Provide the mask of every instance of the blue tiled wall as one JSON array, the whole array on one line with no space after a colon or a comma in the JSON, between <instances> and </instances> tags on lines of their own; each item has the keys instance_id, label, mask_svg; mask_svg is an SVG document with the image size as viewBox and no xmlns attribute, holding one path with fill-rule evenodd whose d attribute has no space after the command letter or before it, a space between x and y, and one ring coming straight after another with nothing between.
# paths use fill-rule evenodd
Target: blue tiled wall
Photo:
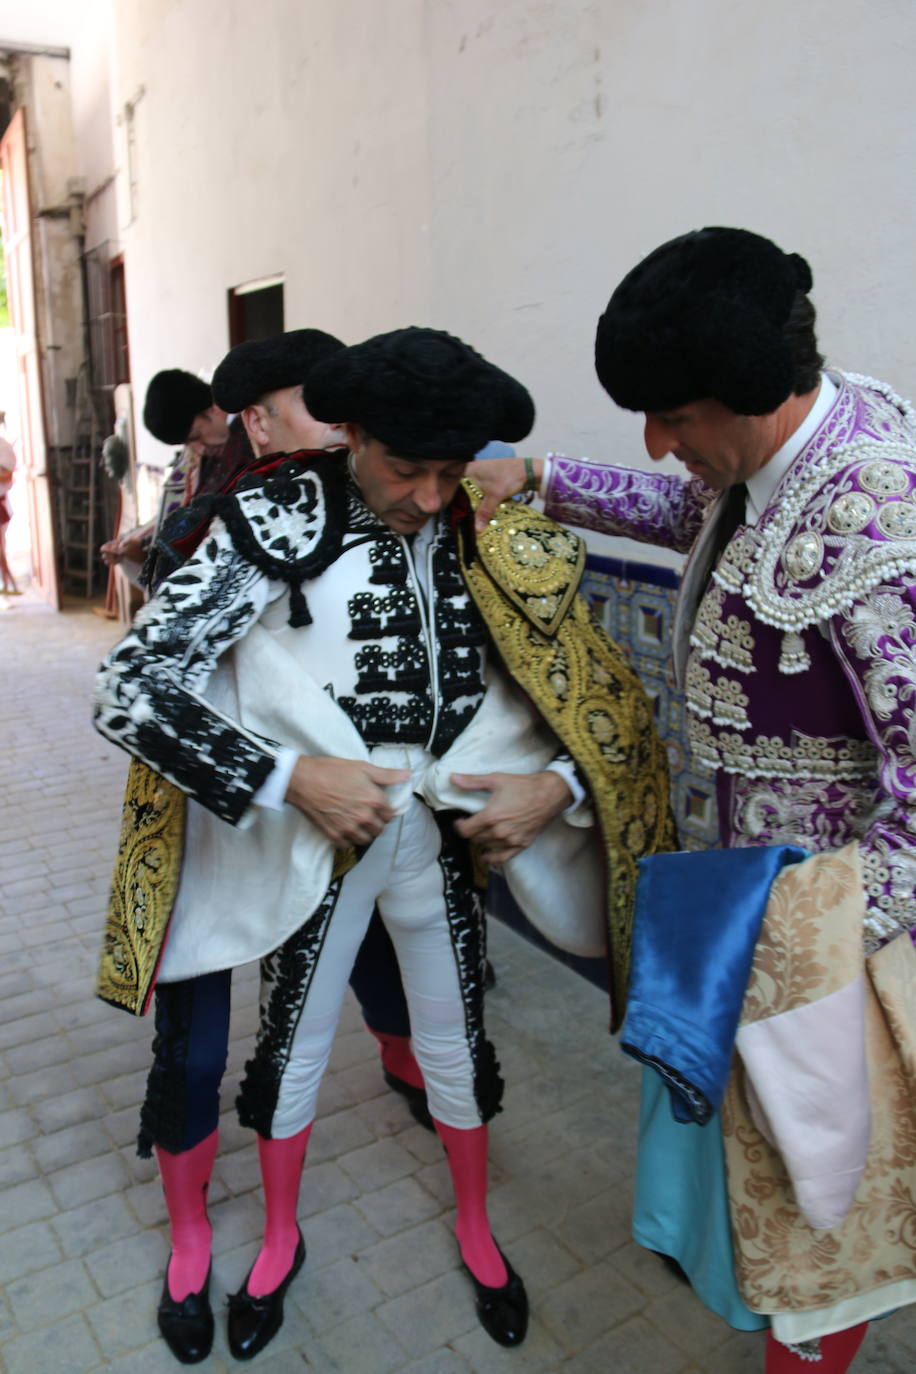
<instances>
[{"instance_id":1,"label":"blue tiled wall","mask_svg":"<svg viewBox=\"0 0 916 1374\"><path fill-rule=\"evenodd\" d=\"M644 686L655 706L657 727L668 749L672 788L672 800L682 849L704 848L717 843L718 836L714 781L711 772L691 764L687 746L684 701L674 681L671 653L672 618L679 580L673 569L637 562L594 556L589 557L582 587L610 636L627 651Z\"/></svg>"}]
</instances>

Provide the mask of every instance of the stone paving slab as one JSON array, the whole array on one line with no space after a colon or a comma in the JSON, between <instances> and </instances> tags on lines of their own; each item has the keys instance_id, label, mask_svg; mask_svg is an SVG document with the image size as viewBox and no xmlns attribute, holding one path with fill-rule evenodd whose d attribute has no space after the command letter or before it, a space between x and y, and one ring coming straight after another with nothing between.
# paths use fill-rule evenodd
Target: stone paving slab
<instances>
[{"instance_id":1,"label":"stone paving slab","mask_svg":"<svg viewBox=\"0 0 916 1374\"><path fill-rule=\"evenodd\" d=\"M453 1240L451 1189L438 1141L414 1123L402 1101L386 1090L354 1002L348 1000L323 1088L299 1212L308 1241L308 1264L288 1295L285 1327L253 1367L265 1374L503 1374L758 1374L763 1368L761 1337L730 1331L629 1236L639 1072L607 1036L604 995L496 922L490 943L499 981L488 1000L488 1019L508 1083L505 1109L492 1126L492 1210L495 1232L526 1279L532 1299L532 1330L520 1350L495 1347L478 1325ZM92 996L95 964L127 760L91 730L89 705L94 665L117 636L116 627L79 606L56 616L30 595L0 601L0 684L7 726L0 773L0 1366L5 1374L171 1374L178 1366L156 1334L155 1314L169 1242L155 1164L137 1159L133 1146L153 1027L105 1006ZM211 1194L215 1295L237 1288L256 1252L261 1221L256 1149L230 1109L257 1018L257 969L237 970L220 1151ZM854 1364L857 1373L910 1374L916 1365L916 1308L882 1321ZM233 1369L220 1313L215 1351L201 1369L216 1374Z\"/></svg>"}]
</instances>

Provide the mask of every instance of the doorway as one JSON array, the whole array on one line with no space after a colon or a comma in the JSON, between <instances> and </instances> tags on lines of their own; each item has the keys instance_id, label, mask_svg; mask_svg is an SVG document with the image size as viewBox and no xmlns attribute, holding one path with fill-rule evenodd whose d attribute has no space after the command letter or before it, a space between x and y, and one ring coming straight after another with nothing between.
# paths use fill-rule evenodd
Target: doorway
<instances>
[{"instance_id":1,"label":"doorway","mask_svg":"<svg viewBox=\"0 0 916 1374\"><path fill-rule=\"evenodd\" d=\"M284 289L282 276L255 280L228 290L228 327L230 348L242 342L263 340L284 332Z\"/></svg>"},{"instance_id":2,"label":"doorway","mask_svg":"<svg viewBox=\"0 0 916 1374\"><path fill-rule=\"evenodd\" d=\"M37 326L25 109L18 108L0 141L0 174L2 182L3 226L9 308L14 340L16 390L19 430L20 488L28 513L31 544L32 584L55 610L60 606L56 544L52 508L51 480L46 443L42 380Z\"/></svg>"}]
</instances>

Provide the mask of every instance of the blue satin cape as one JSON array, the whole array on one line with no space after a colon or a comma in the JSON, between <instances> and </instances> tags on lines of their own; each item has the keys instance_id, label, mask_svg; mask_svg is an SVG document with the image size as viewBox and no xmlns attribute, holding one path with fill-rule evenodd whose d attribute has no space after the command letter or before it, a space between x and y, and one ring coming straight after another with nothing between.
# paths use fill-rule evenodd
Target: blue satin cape
<instances>
[{"instance_id":1,"label":"blue satin cape","mask_svg":"<svg viewBox=\"0 0 916 1374\"><path fill-rule=\"evenodd\" d=\"M736 1034L757 940L772 883L783 867L809 857L799 846L783 845L661 854L639 861L628 1008L620 1039L624 1051L656 1070L668 1087L674 1119L704 1125L721 1104L729 1074Z\"/></svg>"}]
</instances>

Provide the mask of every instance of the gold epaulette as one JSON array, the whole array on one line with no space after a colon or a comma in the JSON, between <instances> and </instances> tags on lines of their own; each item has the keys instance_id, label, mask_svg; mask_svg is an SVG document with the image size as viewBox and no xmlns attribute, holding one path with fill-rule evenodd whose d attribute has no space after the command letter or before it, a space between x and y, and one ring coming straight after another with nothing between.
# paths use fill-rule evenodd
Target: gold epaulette
<instances>
[{"instance_id":1,"label":"gold epaulette","mask_svg":"<svg viewBox=\"0 0 916 1374\"><path fill-rule=\"evenodd\" d=\"M549 636L556 632L578 590L585 566L586 548L584 540L563 528L537 510L519 503L503 503L485 529L477 537L476 552L488 574L501 588L509 603L517 608L531 624ZM469 480L464 483L475 505L482 493Z\"/></svg>"}]
</instances>

